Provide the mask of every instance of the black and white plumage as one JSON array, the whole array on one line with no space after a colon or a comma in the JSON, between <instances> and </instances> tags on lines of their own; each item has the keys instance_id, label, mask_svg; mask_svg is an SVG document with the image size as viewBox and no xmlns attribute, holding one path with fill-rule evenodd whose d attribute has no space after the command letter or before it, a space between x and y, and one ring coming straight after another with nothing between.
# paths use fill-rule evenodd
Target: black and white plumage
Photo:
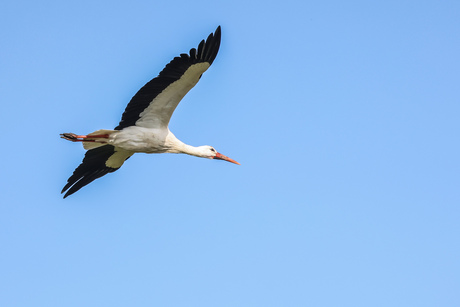
<instances>
[{"instance_id":1,"label":"black and white plumage","mask_svg":"<svg viewBox=\"0 0 460 307\"><path fill-rule=\"evenodd\" d=\"M78 135L71 133L60 134L62 138L76 142L83 142L84 148L88 150L82 162L68 180L61 193L65 193L64 198L74 193L94 180L119 169L127 159L137 152L150 153L183 153L205 158L225 160L234 163L239 163L219 153L210 146L204 146L194 147L183 143L179 140L169 131L168 125L171 116L180 101L199 80L201 76L213 62L218 52L221 38L221 29L219 25L214 34L210 34L206 40L201 41L197 49L193 48L188 54L182 54L174 59L162 70L158 76L150 81L137 92L128 104L117 127L113 130L101 130L85 135Z\"/></svg>"}]
</instances>

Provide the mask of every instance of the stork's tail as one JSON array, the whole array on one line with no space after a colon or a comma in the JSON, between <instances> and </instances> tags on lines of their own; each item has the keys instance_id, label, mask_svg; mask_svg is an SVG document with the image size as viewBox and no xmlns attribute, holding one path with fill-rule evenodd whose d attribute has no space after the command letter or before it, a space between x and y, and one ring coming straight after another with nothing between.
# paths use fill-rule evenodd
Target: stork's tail
<instances>
[{"instance_id":1,"label":"stork's tail","mask_svg":"<svg viewBox=\"0 0 460 307\"><path fill-rule=\"evenodd\" d=\"M108 144L109 138L112 133L116 132L116 130L107 130L101 129L87 135L77 135L73 133L64 133L59 136L64 139L74 142L82 142L84 149L88 150L102 146Z\"/></svg>"}]
</instances>

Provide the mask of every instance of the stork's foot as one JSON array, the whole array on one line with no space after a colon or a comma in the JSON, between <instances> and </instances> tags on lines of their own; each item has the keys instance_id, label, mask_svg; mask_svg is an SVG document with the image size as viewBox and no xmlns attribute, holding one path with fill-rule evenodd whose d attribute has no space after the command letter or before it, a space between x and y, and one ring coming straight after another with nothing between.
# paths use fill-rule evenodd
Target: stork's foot
<instances>
[{"instance_id":1,"label":"stork's foot","mask_svg":"<svg viewBox=\"0 0 460 307\"><path fill-rule=\"evenodd\" d=\"M73 133L62 133L64 134L60 134L61 138L74 142L96 142L105 143L105 142L96 139L106 139L110 136L107 134L100 134L94 135L96 134L84 135L77 135Z\"/></svg>"},{"instance_id":2,"label":"stork's foot","mask_svg":"<svg viewBox=\"0 0 460 307\"><path fill-rule=\"evenodd\" d=\"M64 134L60 134L61 138L65 139L69 141L75 142L79 141L83 141L82 140L78 138L82 136L79 136L73 133L62 133Z\"/></svg>"}]
</instances>

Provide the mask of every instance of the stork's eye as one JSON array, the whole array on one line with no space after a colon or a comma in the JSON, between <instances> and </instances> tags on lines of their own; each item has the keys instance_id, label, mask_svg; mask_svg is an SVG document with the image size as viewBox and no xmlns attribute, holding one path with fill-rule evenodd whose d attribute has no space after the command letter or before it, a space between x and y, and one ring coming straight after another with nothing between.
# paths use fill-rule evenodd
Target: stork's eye
<instances>
[{"instance_id":1,"label":"stork's eye","mask_svg":"<svg viewBox=\"0 0 460 307\"><path fill-rule=\"evenodd\" d=\"M211 150L212 152L216 152L214 148L211 148Z\"/></svg>"}]
</instances>

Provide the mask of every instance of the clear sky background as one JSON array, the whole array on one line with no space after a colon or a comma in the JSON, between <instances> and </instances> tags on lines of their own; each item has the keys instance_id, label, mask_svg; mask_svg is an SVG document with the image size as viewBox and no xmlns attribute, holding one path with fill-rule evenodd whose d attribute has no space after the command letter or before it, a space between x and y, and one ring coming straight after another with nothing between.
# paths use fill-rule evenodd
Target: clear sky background
<instances>
[{"instance_id":1,"label":"clear sky background","mask_svg":"<svg viewBox=\"0 0 460 307\"><path fill-rule=\"evenodd\" d=\"M0 3L0 91L1 95L0 210L0 306L446 306L460 306L460 142L460 1L223 1L37 1L5 0ZM104 176L63 201L60 190L84 156L83 146L59 139L59 132L87 133L116 126L129 99L175 56L188 51L218 27L222 26L222 45L216 61L177 108L169 126L179 139L192 145L209 145L241 163L241 167L230 163L172 154L155 155L135 154L118 172Z\"/></svg>"}]
</instances>

